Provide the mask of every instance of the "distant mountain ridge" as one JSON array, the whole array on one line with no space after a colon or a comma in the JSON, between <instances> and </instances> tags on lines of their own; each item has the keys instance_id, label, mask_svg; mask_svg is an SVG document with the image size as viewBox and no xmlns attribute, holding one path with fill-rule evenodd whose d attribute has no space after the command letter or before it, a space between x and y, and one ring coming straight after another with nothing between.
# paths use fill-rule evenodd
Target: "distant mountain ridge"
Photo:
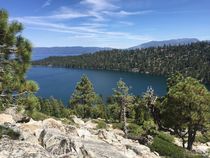
<instances>
[{"instance_id":1,"label":"distant mountain ridge","mask_svg":"<svg viewBox=\"0 0 210 158\"><path fill-rule=\"evenodd\" d=\"M32 60L37 60L49 57L50 56L72 56L79 55L83 54L92 53L103 50L110 50L113 48L103 47L85 47L77 46L73 46L71 47L34 47L32 51Z\"/></svg>"},{"instance_id":2,"label":"distant mountain ridge","mask_svg":"<svg viewBox=\"0 0 210 158\"><path fill-rule=\"evenodd\" d=\"M157 41L152 41L148 42L132 47L128 48L131 49L142 49L152 47L161 47L165 45L173 45L171 46L182 45L190 44L192 43L199 42L199 40L195 38L182 38L180 39L173 39L169 40Z\"/></svg>"},{"instance_id":3,"label":"distant mountain ridge","mask_svg":"<svg viewBox=\"0 0 210 158\"><path fill-rule=\"evenodd\" d=\"M107 50L111 50L114 48L104 47L87 47L77 46L73 46L71 47L37 47L33 48L32 55L32 60L38 60L46 58L52 56L72 56L85 54L90 53L94 53L100 51ZM165 45L172 45L172 46L189 44L197 42L199 42L199 40L195 38L182 38L180 39L175 39L159 41L153 41L147 42L127 49L142 49L152 47L161 47Z\"/></svg>"}]
</instances>

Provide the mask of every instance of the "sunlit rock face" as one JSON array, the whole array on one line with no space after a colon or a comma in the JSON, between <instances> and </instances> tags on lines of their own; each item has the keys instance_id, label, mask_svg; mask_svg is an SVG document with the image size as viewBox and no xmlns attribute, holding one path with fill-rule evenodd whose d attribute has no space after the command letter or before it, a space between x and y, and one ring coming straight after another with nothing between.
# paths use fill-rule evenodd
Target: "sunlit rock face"
<instances>
[{"instance_id":1,"label":"sunlit rock face","mask_svg":"<svg viewBox=\"0 0 210 158\"><path fill-rule=\"evenodd\" d=\"M96 124L90 120L85 122L81 119L73 115L72 120L75 122L71 125L63 124L61 121L50 118L46 119L42 121L35 121L31 119L27 122L17 121L24 117L19 116L15 121L15 118L17 118L17 112L9 110L6 115L5 113L0 114L1 121L0 119L1 126L8 128L13 130L19 134L17 139L12 139L8 136L3 136L0 142L0 158L20 158L24 157L41 158L78 158L82 157L89 158L133 158L142 158L140 157L149 158L155 158L159 157L158 154L151 152L149 148L135 141L123 138L123 132L119 130L113 129L109 125L107 129L97 129Z\"/></svg>"}]
</instances>

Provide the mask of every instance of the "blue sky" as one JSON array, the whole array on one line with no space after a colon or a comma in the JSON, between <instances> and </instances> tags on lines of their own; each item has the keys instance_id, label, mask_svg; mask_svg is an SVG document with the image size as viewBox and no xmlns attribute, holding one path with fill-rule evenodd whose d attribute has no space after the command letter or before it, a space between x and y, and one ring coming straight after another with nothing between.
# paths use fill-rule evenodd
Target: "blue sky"
<instances>
[{"instance_id":1,"label":"blue sky","mask_svg":"<svg viewBox=\"0 0 210 158\"><path fill-rule=\"evenodd\" d=\"M125 48L129 47L153 40L162 40L178 38L197 38L201 40L210 40L210 0L0 0L0 8L4 8L8 10L10 15L10 20L17 20L23 23L25 27L23 34L32 42L33 46L97 46L104 47Z\"/></svg>"}]
</instances>

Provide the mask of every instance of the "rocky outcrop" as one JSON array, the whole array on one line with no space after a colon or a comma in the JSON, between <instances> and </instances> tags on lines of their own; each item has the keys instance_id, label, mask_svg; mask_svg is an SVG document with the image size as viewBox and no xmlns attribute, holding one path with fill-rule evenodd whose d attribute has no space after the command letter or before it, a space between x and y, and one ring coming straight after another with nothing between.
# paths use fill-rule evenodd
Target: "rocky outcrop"
<instances>
[{"instance_id":1,"label":"rocky outcrop","mask_svg":"<svg viewBox=\"0 0 210 158\"><path fill-rule=\"evenodd\" d=\"M14 124L15 122L12 116L7 114L1 114L0 117L0 125L4 125L6 123Z\"/></svg>"},{"instance_id":2,"label":"rocky outcrop","mask_svg":"<svg viewBox=\"0 0 210 158\"><path fill-rule=\"evenodd\" d=\"M25 123L30 121L30 118L27 116L23 114L22 114L19 112L18 111L17 107L9 107L11 108L7 108L4 113L7 114L11 115L14 121L18 123L24 123L25 121Z\"/></svg>"},{"instance_id":3,"label":"rocky outcrop","mask_svg":"<svg viewBox=\"0 0 210 158\"><path fill-rule=\"evenodd\" d=\"M0 114L0 121L1 125L6 126L20 133L20 137L19 140L12 140L7 137L3 137L0 141L0 158L20 158L24 157L41 158L84 158L155 158L159 157L158 154L151 152L149 148L135 141L123 138L123 132L119 130L115 130L110 127L107 129L96 129L96 124L91 121L85 122L74 115L73 119L75 123L74 125L64 125L61 121L51 118L41 121L35 121L31 119L29 122L23 122L15 121L13 116L7 113L8 114Z\"/></svg>"},{"instance_id":4,"label":"rocky outcrop","mask_svg":"<svg viewBox=\"0 0 210 158\"><path fill-rule=\"evenodd\" d=\"M6 137L5 137L1 139L0 144L0 157L3 158L52 158L53 156L42 147L43 146L38 145L25 141L12 140Z\"/></svg>"}]
</instances>

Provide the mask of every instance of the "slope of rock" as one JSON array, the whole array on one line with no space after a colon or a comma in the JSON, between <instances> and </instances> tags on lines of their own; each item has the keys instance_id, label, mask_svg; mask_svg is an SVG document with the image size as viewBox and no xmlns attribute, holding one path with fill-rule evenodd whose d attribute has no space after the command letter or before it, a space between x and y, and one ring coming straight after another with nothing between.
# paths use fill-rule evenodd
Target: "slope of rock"
<instances>
[{"instance_id":1,"label":"slope of rock","mask_svg":"<svg viewBox=\"0 0 210 158\"><path fill-rule=\"evenodd\" d=\"M129 139L123 138L122 133L118 130L114 130L110 127L108 130L102 129L96 129L96 124L90 121L86 122L76 117L72 117L75 122L75 125L66 125L59 121L51 118L41 121L35 121L31 119L28 123L13 121L14 116L11 116L14 114L0 114L0 118L5 118L0 121L1 125L12 129L20 133L20 137L19 140L12 140L5 135L0 141L0 158L19 158L23 157L42 158L81 158L147 158L156 158L160 156L150 151L151 150L147 147Z\"/></svg>"}]
</instances>

